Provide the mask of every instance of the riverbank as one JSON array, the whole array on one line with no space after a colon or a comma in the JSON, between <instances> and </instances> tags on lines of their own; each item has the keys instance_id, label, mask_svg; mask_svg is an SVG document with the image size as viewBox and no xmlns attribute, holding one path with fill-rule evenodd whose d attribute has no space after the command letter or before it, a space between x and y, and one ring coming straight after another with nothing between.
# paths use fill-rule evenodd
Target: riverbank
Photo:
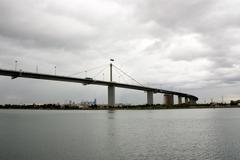
<instances>
[{"instance_id":1,"label":"riverbank","mask_svg":"<svg viewBox=\"0 0 240 160\"><path fill-rule=\"evenodd\" d=\"M90 106L80 107L76 105L68 105L52 104L48 104L38 105L34 104L30 105L20 105L6 104L4 105L0 105L0 109L22 109L41 110L152 110L171 109L193 109L218 108L240 108L240 106L236 105L222 104L217 105L205 104L196 104L192 105L188 104L174 105L171 106L158 104L154 105L126 105L116 106L112 107L104 105L98 105Z\"/></svg>"}]
</instances>

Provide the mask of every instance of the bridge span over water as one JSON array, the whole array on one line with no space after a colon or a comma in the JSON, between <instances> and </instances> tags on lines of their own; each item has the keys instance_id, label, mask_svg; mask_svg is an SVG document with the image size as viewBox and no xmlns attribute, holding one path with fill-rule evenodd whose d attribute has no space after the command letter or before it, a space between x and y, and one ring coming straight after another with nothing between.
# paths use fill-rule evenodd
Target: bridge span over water
<instances>
[{"instance_id":1,"label":"bridge span over water","mask_svg":"<svg viewBox=\"0 0 240 160\"><path fill-rule=\"evenodd\" d=\"M30 72L28 72L13 70L0 69L0 75L5 76L9 76L13 78L11 79L20 78L40 79L43 80L60 81L67 82L80 83L86 85L98 85L107 86L108 88L108 105L110 106L114 106L115 104L115 87L139 90L143 91L147 93L147 104L152 106L153 102L153 94L160 93L164 94L164 104L169 105L173 105L174 103L174 96L178 96L178 104L182 104L183 103L182 99L184 98L185 100L184 102L190 104L195 104L198 99L196 96L190 94L172 91L157 88L153 88L145 86L128 84L115 82L112 81L112 64L110 64L110 81L106 81L98 80L87 78L80 78L65 76L46 74Z\"/></svg>"}]
</instances>

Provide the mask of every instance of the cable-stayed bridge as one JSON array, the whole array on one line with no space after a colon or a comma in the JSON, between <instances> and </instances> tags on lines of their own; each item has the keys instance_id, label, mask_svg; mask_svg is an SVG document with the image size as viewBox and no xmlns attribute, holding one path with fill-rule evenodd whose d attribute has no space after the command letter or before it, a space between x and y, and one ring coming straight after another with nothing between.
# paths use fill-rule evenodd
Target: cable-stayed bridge
<instances>
[{"instance_id":1,"label":"cable-stayed bridge","mask_svg":"<svg viewBox=\"0 0 240 160\"><path fill-rule=\"evenodd\" d=\"M152 105L154 103L153 98L153 94L161 93L164 94L164 104L169 105L173 105L174 103L174 96L178 96L178 104L182 104L183 103L183 99L184 97L184 102L188 104L195 104L198 99L196 96L190 94L167 90L145 86L140 83L118 67L110 63L110 81L99 80L92 78L87 77L83 78L72 77L77 74L79 73L76 73L69 76L64 76L56 75L56 71L55 70L55 74L46 74L35 72L37 73L31 72L27 72L20 70L18 71L17 69L13 70L0 69L0 75L5 76L9 76L13 78L11 79L22 78L39 79L43 80L60 81L67 82L80 83L84 85L100 85L107 86L108 88L108 105L110 106L114 106L115 104L115 87L131 89L143 91L147 93L147 103L148 105ZM133 84L122 83L113 81L113 67L115 67L118 71L121 76L124 75L131 79L132 80L137 83L137 85ZM102 71L96 74L99 75L104 70L101 70ZM88 71L84 71L85 73ZM78 72L81 73L83 72Z\"/></svg>"}]
</instances>

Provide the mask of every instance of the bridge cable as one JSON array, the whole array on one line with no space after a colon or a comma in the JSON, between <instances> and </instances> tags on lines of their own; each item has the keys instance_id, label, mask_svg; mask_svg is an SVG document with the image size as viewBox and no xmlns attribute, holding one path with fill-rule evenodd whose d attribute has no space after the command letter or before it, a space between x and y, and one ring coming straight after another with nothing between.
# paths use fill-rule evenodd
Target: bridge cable
<instances>
[{"instance_id":1,"label":"bridge cable","mask_svg":"<svg viewBox=\"0 0 240 160\"><path fill-rule=\"evenodd\" d=\"M144 87L144 85L143 85L135 79L125 72L116 66L114 64L113 66L120 71L125 75L129 77L130 79L134 81L138 84Z\"/></svg>"},{"instance_id":2,"label":"bridge cable","mask_svg":"<svg viewBox=\"0 0 240 160\"><path fill-rule=\"evenodd\" d=\"M108 68L108 66L106 67L96 74L93 78L94 79L103 72Z\"/></svg>"},{"instance_id":3,"label":"bridge cable","mask_svg":"<svg viewBox=\"0 0 240 160\"><path fill-rule=\"evenodd\" d=\"M129 84L129 81L125 79L123 75L125 75L118 70L114 70L118 73L119 76L123 78L124 81L128 84Z\"/></svg>"},{"instance_id":4,"label":"bridge cable","mask_svg":"<svg viewBox=\"0 0 240 160\"><path fill-rule=\"evenodd\" d=\"M67 76L73 76L83 73L87 71L87 72L95 70L103 67L107 65L105 64L103 65L102 65L92 68L82 71L77 72L69 75Z\"/></svg>"}]
</instances>

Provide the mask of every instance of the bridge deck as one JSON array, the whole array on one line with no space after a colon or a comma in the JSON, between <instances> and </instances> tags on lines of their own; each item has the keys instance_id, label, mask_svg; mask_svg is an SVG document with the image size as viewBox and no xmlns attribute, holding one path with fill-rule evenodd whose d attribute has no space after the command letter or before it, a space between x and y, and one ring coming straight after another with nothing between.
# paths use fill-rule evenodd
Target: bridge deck
<instances>
[{"instance_id":1,"label":"bridge deck","mask_svg":"<svg viewBox=\"0 0 240 160\"><path fill-rule=\"evenodd\" d=\"M39 79L46 80L59 81L70 82L86 84L98 85L111 86L115 86L115 87L131 89L146 91L151 91L155 93L163 93L176 95L184 97L188 97L197 101L198 99L197 97L189 94L178 92L171 91L155 88L154 88L143 86L134 85L121 83L104 81L92 79L79 78L62 76L58 75L54 75L38 73L28 72L18 71L10 70L0 69L0 75L5 76L9 76L13 78L13 79L16 78L20 77L24 78Z\"/></svg>"}]
</instances>

